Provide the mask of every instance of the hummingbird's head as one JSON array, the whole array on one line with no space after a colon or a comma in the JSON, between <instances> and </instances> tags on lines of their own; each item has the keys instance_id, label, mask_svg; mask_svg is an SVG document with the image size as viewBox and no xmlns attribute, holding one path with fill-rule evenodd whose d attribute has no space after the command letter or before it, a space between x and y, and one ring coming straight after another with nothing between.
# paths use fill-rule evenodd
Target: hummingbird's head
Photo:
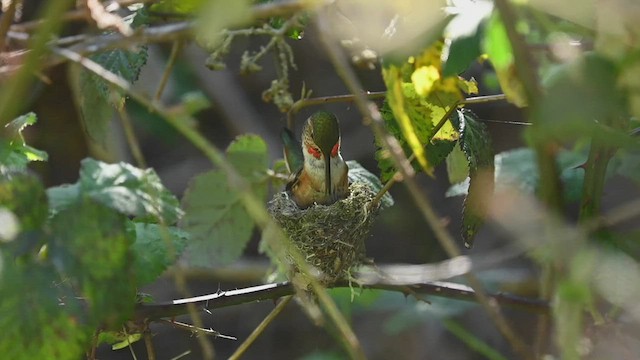
<instances>
[{"instance_id":1,"label":"hummingbird's head","mask_svg":"<svg viewBox=\"0 0 640 360\"><path fill-rule=\"evenodd\" d=\"M322 160L325 165L325 181L326 185L325 190L327 194L331 194L331 182L330 163L331 159L339 155L340 147L340 132L338 120L334 114L323 111L315 113L309 117L303 130L303 150L318 160Z\"/></svg>"}]
</instances>

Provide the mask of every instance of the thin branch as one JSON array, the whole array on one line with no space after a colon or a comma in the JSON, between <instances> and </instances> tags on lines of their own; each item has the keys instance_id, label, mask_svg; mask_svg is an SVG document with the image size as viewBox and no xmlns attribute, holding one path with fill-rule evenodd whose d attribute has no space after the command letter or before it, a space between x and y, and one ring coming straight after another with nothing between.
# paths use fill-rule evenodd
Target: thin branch
<instances>
[{"instance_id":1,"label":"thin branch","mask_svg":"<svg viewBox=\"0 0 640 360\"><path fill-rule=\"evenodd\" d=\"M229 358L229 360L237 360L244 355L247 350L253 343L264 331L271 322L281 313L284 308L288 305L292 298L292 296L288 296L281 300L273 310L263 320L252 332L238 348Z\"/></svg>"},{"instance_id":2,"label":"thin branch","mask_svg":"<svg viewBox=\"0 0 640 360\"><path fill-rule=\"evenodd\" d=\"M146 162L132 124L131 119L128 114L124 107L119 107L118 110L119 117L121 121L127 142L129 146L132 155L135 160L138 167L145 169L147 166Z\"/></svg>"},{"instance_id":3,"label":"thin branch","mask_svg":"<svg viewBox=\"0 0 640 360\"><path fill-rule=\"evenodd\" d=\"M146 330L143 336L145 345L147 352L147 359L150 360L155 360L157 359L155 349L153 343L151 331Z\"/></svg>"},{"instance_id":4,"label":"thin branch","mask_svg":"<svg viewBox=\"0 0 640 360\"><path fill-rule=\"evenodd\" d=\"M329 96L310 98L302 98L296 101L292 106L287 115L289 119L290 119L302 109L306 107L326 104L330 103L347 102L354 102L355 96L351 94L346 95L339 95ZM374 99L384 98L386 95L386 91L382 91L372 92L368 91L364 93L366 97L373 100Z\"/></svg>"},{"instance_id":5,"label":"thin branch","mask_svg":"<svg viewBox=\"0 0 640 360\"><path fill-rule=\"evenodd\" d=\"M371 124L375 134L382 142L386 150L389 151L396 166L400 171L407 187L423 216L434 232L437 238L450 258L458 257L461 253L453 238L442 224L439 217L429 202L426 196L413 177L415 173L407 159L402 152L397 140L387 133L380 113L376 106L364 97L362 87L350 66L349 62L333 39L329 38L329 32L326 20L322 14L317 18L320 38L336 71L350 91L356 95L355 103L365 118L371 120ZM529 359L533 358L525 343L517 336L502 314L497 304L489 299L484 291L480 282L473 274L469 273L465 276L474 290L479 301L499 330L508 341L515 352L523 359Z\"/></svg>"},{"instance_id":6,"label":"thin branch","mask_svg":"<svg viewBox=\"0 0 640 360\"><path fill-rule=\"evenodd\" d=\"M172 71L178 58L179 53L183 46L183 42L179 40L173 43L169 57L164 72L157 89L154 98L155 101L160 101L162 95L170 77Z\"/></svg>"},{"instance_id":7,"label":"thin branch","mask_svg":"<svg viewBox=\"0 0 640 360\"><path fill-rule=\"evenodd\" d=\"M4 50L7 33L14 19L17 5L19 0L11 0L7 9L0 18L0 52Z\"/></svg>"},{"instance_id":8,"label":"thin branch","mask_svg":"<svg viewBox=\"0 0 640 360\"><path fill-rule=\"evenodd\" d=\"M273 300L295 294L295 290L291 282L280 282L226 291L219 291L213 294L204 295L190 298L177 299L166 303L141 303L137 305L133 316L134 321L154 321L164 318L169 318L189 313L185 305L190 304L197 308L214 310L220 308L268 300ZM379 283L375 284L361 285L362 289L369 289L391 291L406 294L409 288L413 293L454 299L473 302L478 301L474 290L466 285L450 282L426 282L420 283L398 285ZM541 314L547 314L550 310L549 302L539 299L528 298L506 293L487 294L491 300L508 307ZM343 281L332 285L330 288L352 288L354 284L347 281Z\"/></svg>"},{"instance_id":9,"label":"thin branch","mask_svg":"<svg viewBox=\"0 0 640 360\"><path fill-rule=\"evenodd\" d=\"M203 334L209 336L230 340L237 340L237 337L221 334L221 333L210 328L205 328L199 327L181 322L173 320L161 319L156 320L162 323L167 324L178 329L185 330L190 332L195 335Z\"/></svg>"},{"instance_id":10,"label":"thin branch","mask_svg":"<svg viewBox=\"0 0 640 360\"><path fill-rule=\"evenodd\" d=\"M473 97L468 98L462 101L463 106L464 105L477 104L490 102L505 101L507 97L503 94L497 94L495 95L489 95Z\"/></svg>"}]
</instances>

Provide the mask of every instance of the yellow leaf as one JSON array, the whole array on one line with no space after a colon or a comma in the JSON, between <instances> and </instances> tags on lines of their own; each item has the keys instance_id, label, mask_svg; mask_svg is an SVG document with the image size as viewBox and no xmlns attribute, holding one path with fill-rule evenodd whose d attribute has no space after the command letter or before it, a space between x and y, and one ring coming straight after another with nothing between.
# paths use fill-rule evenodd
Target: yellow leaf
<instances>
[{"instance_id":1,"label":"yellow leaf","mask_svg":"<svg viewBox=\"0 0 640 360\"><path fill-rule=\"evenodd\" d=\"M435 83L440 79L440 75L439 71L436 67L431 65L432 66L423 66L416 69L411 76L411 80L415 88L416 93L420 96L427 96L431 91Z\"/></svg>"},{"instance_id":2,"label":"yellow leaf","mask_svg":"<svg viewBox=\"0 0 640 360\"><path fill-rule=\"evenodd\" d=\"M417 135L412 122L405 108L405 99L402 84L402 77L399 68L392 66L383 70L383 75L387 88L387 100L392 110L404 137L419 163L425 173L433 176L433 167L429 165L425 153L424 148Z\"/></svg>"}]
</instances>

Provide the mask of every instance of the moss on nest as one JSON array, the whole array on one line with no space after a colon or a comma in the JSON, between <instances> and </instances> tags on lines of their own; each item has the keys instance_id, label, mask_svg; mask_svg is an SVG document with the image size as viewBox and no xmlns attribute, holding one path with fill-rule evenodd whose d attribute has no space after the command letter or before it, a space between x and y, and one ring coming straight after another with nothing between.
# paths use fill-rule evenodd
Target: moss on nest
<instances>
[{"instance_id":1,"label":"moss on nest","mask_svg":"<svg viewBox=\"0 0 640 360\"><path fill-rule=\"evenodd\" d=\"M365 258L365 248L364 241L369 233L373 221L379 210L378 205L373 209L368 208L376 193L366 184L362 182L355 182L350 185L350 196L331 205L313 205L306 209L300 209L286 192L277 193L268 205L268 210L288 235L309 263L322 272L321 280L326 283L330 283L348 276L349 269L362 263ZM291 265L295 267L294 262L290 259Z\"/></svg>"}]
</instances>

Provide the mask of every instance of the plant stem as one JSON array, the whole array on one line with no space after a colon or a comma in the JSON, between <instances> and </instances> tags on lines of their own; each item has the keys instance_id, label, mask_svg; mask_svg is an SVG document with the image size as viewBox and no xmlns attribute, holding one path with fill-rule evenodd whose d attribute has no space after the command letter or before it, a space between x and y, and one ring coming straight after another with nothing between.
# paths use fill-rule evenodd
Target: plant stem
<instances>
[{"instance_id":1,"label":"plant stem","mask_svg":"<svg viewBox=\"0 0 640 360\"><path fill-rule=\"evenodd\" d=\"M355 103L365 118L371 120L371 125L375 134L382 142L386 150L389 151L396 166L402 175L406 185L422 215L434 232L440 244L451 258L459 256L461 253L453 238L442 224L439 217L431 205L426 196L413 177L414 172L408 160L402 152L397 140L388 134L384 126L383 120L377 107L364 96L362 88L349 63L339 47L329 36L326 20L321 14L318 20L318 25L320 38L337 72L349 90L356 96ZM533 358L525 343L515 334L503 316L497 304L489 299L484 291L480 282L473 274L469 273L465 276L474 290L479 302L487 312L499 330L508 341L517 355L524 359L529 359Z\"/></svg>"},{"instance_id":2,"label":"plant stem","mask_svg":"<svg viewBox=\"0 0 640 360\"><path fill-rule=\"evenodd\" d=\"M237 349L229 358L229 360L237 360L244 355L247 350L253 343L264 331L271 322L281 313L284 308L288 305L292 298L292 296L287 296L281 300L273 310L263 320L252 332L247 338Z\"/></svg>"},{"instance_id":3,"label":"plant stem","mask_svg":"<svg viewBox=\"0 0 640 360\"><path fill-rule=\"evenodd\" d=\"M4 12L0 18L0 52L4 51L6 38L7 33L14 19L17 5L19 0L10 0L10 2L6 12Z\"/></svg>"},{"instance_id":4,"label":"plant stem","mask_svg":"<svg viewBox=\"0 0 640 360\"><path fill-rule=\"evenodd\" d=\"M154 97L154 101L160 101L162 95L170 77L172 71L174 67L183 44L182 40L177 40L173 42L170 54L164 72L157 89Z\"/></svg>"},{"instance_id":5,"label":"plant stem","mask_svg":"<svg viewBox=\"0 0 640 360\"><path fill-rule=\"evenodd\" d=\"M128 114L124 106L117 109L123 128L127 142L129 146L131 153L138 167L143 168L148 168L143 154L141 150L140 145L132 125L131 119Z\"/></svg>"},{"instance_id":6,"label":"plant stem","mask_svg":"<svg viewBox=\"0 0 640 360\"><path fill-rule=\"evenodd\" d=\"M31 40L30 45L31 50L28 52L24 61L15 74L4 83L0 92L0 127L2 127L18 115L20 108L24 105L21 100L25 98L33 80L33 73L38 72L42 64L42 58L45 54L47 50L47 44L52 36L59 33L62 23L60 17L73 1L70 0L51 0L44 3L43 14L44 21L42 25L38 30Z\"/></svg>"}]
</instances>

